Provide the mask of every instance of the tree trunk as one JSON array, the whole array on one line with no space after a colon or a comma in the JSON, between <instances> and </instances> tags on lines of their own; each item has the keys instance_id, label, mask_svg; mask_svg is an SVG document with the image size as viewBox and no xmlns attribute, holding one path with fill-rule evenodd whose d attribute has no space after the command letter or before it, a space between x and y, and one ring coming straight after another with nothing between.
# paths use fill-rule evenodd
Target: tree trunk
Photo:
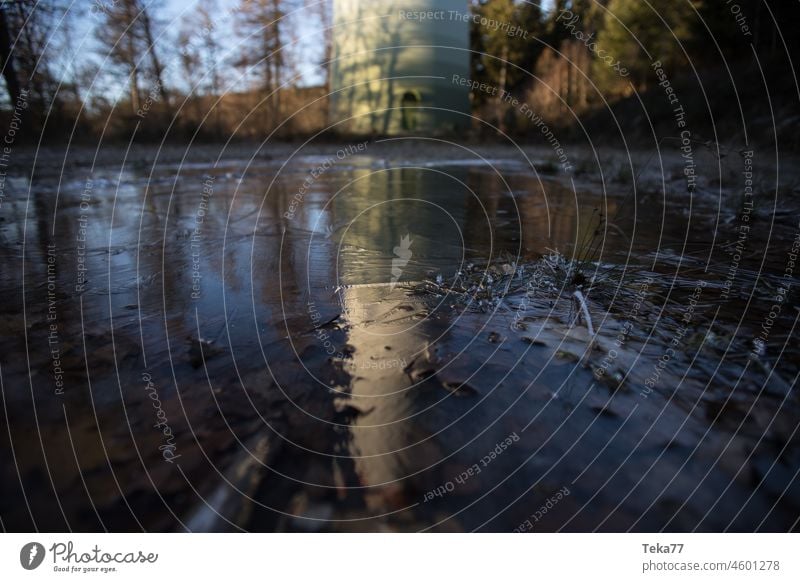
<instances>
[{"instance_id":1,"label":"tree trunk","mask_svg":"<svg viewBox=\"0 0 800 582\"><path fill-rule=\"evenodd\" d=\"M159 94L167 111L171 113L171 107L168 93L164 84L163 67L157 54L154 39L151 20L146 8L142 8L141 19L146 42L150 57L151 65L155 76Z\"/></svg>"},{"instance_id":2,"label":"tree trunk","mask_svg":"<svg viewBox=\"0 0 800 582\"><path fill-rule=\"evenodd\" d=\"M10 100L13 107L20 97L21 89L18 78L16 73L14 61L11 52L11 35L8 28L8 23L5 10L0 8L0 59L2 59L3 69L3 76L5 80Z\"/></svg>"}]
</instances>

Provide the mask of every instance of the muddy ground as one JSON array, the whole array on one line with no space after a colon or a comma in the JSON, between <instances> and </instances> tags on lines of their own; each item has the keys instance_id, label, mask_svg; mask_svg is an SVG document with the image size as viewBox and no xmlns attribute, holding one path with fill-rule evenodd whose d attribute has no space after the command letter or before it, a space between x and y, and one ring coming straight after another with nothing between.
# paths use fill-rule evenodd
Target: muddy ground
<instances>
[{"instance_id":1,"label":"muddy ground","mask_svg":"<svg viewBox=\"0 0 800 582\"><path fill-rule=\"evenodd\" d=\"M569 169L548 149L390 141L371 143L177 148L17 151L3 183L0 228L2 431L0 518L8 531L239 531L782 531L798 529L800 489L796 257L800 244L800 191L796 160L694 143L692 172L676 147L639 152L570 150Z\"/></svg>"}]
</instances>

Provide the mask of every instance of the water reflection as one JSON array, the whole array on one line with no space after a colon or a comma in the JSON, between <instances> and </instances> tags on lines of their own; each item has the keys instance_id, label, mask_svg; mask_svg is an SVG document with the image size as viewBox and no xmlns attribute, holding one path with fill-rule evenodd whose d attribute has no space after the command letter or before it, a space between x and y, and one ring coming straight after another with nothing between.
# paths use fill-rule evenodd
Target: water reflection
<instances>
[{"instance_id":1,"label":"water reflection","mask_svg":"<svg viewBox=\"0 0 800 582\"><path fill-rule=\"evenodd\" d=\"M710 217L675 216L665 227L651 200L644 209L597 189L576 191L573 182L543 179L521 165L407 163L392 167L363 155L307 180L321 160L302 156L286 166L260 160L238 175L243 164L194 167L157 166L151 170L75 169L63 177L35 180L26 203L23 190L3 204L0 281L10 300L0 309L4 324L4 393L16 462L2 465L4 481L22 485L0 502L6 527L53 529L376 529L511 529L539 507L541 499L569 483L574 491L549 524L583 529L597 527L616 505L607 528L662 527L666 510L651 492L622 502L621 492L659 483L686 460L684 448L655 459L676 425L700 442L708 421L670 409L660 415L661 401L637 402L632 395L612 395L594 388L591 371L561 357L560 342L573 342L564 309L522 331L512 329L514 311L505 303L485 313L474 312L450 295L415 294L413 285L425 279L451 282L472 262L482 271L491 266L529 261L557 248L568 256L580 254L597 229L600 262L653 265L650 253L679 248L687 237L700 242ZM705 495L719 494L735 505L752 491L746 486L725 490L726 474L715 472ZM426 496L477 464L481 469L448 495L431 501ZM163 415L175 439L179 463L166 462L162 454L163 432L158 414ZM683 471L676 498L696 485L712 463ZM765 500L757 495L739 520L764 515ZM63 371L64 394L57 393L53 372L54 345ZM155 412L142 378L155 385L162 413ZM506 453L489 455L501 441L524 434ZM624 442L613 438L636 405L641 413L626 425ZM583 507L603 481L612 483L590 509ZM687 506L680 519L696 520L702 499ZM717 435L706 439L706 452L725 444ZM613 472L624 458L632 459L623 473ZM615 217L613 231L599 217ZM681 405L696 393L686 389Z\"/></svg>"}]
</instances>

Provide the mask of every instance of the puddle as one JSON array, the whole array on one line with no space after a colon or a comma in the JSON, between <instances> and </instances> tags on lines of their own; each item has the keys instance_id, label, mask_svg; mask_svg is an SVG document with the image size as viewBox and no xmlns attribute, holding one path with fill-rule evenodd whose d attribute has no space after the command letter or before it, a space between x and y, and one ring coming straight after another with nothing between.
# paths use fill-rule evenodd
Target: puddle
<instances>
[{"instance_id":1,"label":"puddle","mask_svg":"<svg viewBox=\"0 0 800 582\"><path fill-rule=\"evenodd\" d=\"M644 191L634 204L621 188L535 175L523 161L445 159L396 165L360 155L325 167L330 156L314 155L283 162L228 160L217 166L167 164L125 169L74 167L58 177L10 181L0 223L4 402L14 453L2 463L3 480L15 490L0 502L5 527L86 530L234 529L287 530L513 530L565 486L570 492L536 527L543 531L690 529L788 529L800 511L796 481L798 404L793 389L798 366L796 291L789 285L778 316L770 317L797 231L796 213L754 213L747 245L727 286L739 220L735 203L670 191L669 197ZM555 250L581 269L582 279L535 279ZM582 289L596 336L591 337L573 295ZM764 321L770 322L768 341L754 344Z\"/></svg>"}]
</instances>

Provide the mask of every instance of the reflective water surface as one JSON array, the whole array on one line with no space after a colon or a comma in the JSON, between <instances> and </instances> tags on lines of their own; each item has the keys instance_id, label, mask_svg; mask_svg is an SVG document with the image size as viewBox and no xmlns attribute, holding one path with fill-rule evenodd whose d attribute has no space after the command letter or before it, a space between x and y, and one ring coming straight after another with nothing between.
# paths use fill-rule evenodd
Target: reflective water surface
<instances>
[{"instance_id":1,"label":"reflective water surface","mask_svg":"<svg viewBox=\"0 0 800 582\"><path fill-rule=\"evenodd\" d=\"M456 155L394 163L366 155L337 157L332 154L198 164L71 165L60 171L14 176L1 210L2 362L4 429L0 512L6 529L79 530L525 530L788 529L796 526L800 505L798 486L796 294L791 285L764 347L754 343L781 287L797 228L796 195L783 197L779 212L764 201L756 215L729 294L723 294L740 221L736 194L645 187L632 199L630 184L538 173L523 159L480 160ZM592 340L572 292L527 297L536 263L554 251L583 260L585 296L598 337ZM478 289L495 289L487 299L460 290L467 279Z\"/></svg>"}]
</instances>

